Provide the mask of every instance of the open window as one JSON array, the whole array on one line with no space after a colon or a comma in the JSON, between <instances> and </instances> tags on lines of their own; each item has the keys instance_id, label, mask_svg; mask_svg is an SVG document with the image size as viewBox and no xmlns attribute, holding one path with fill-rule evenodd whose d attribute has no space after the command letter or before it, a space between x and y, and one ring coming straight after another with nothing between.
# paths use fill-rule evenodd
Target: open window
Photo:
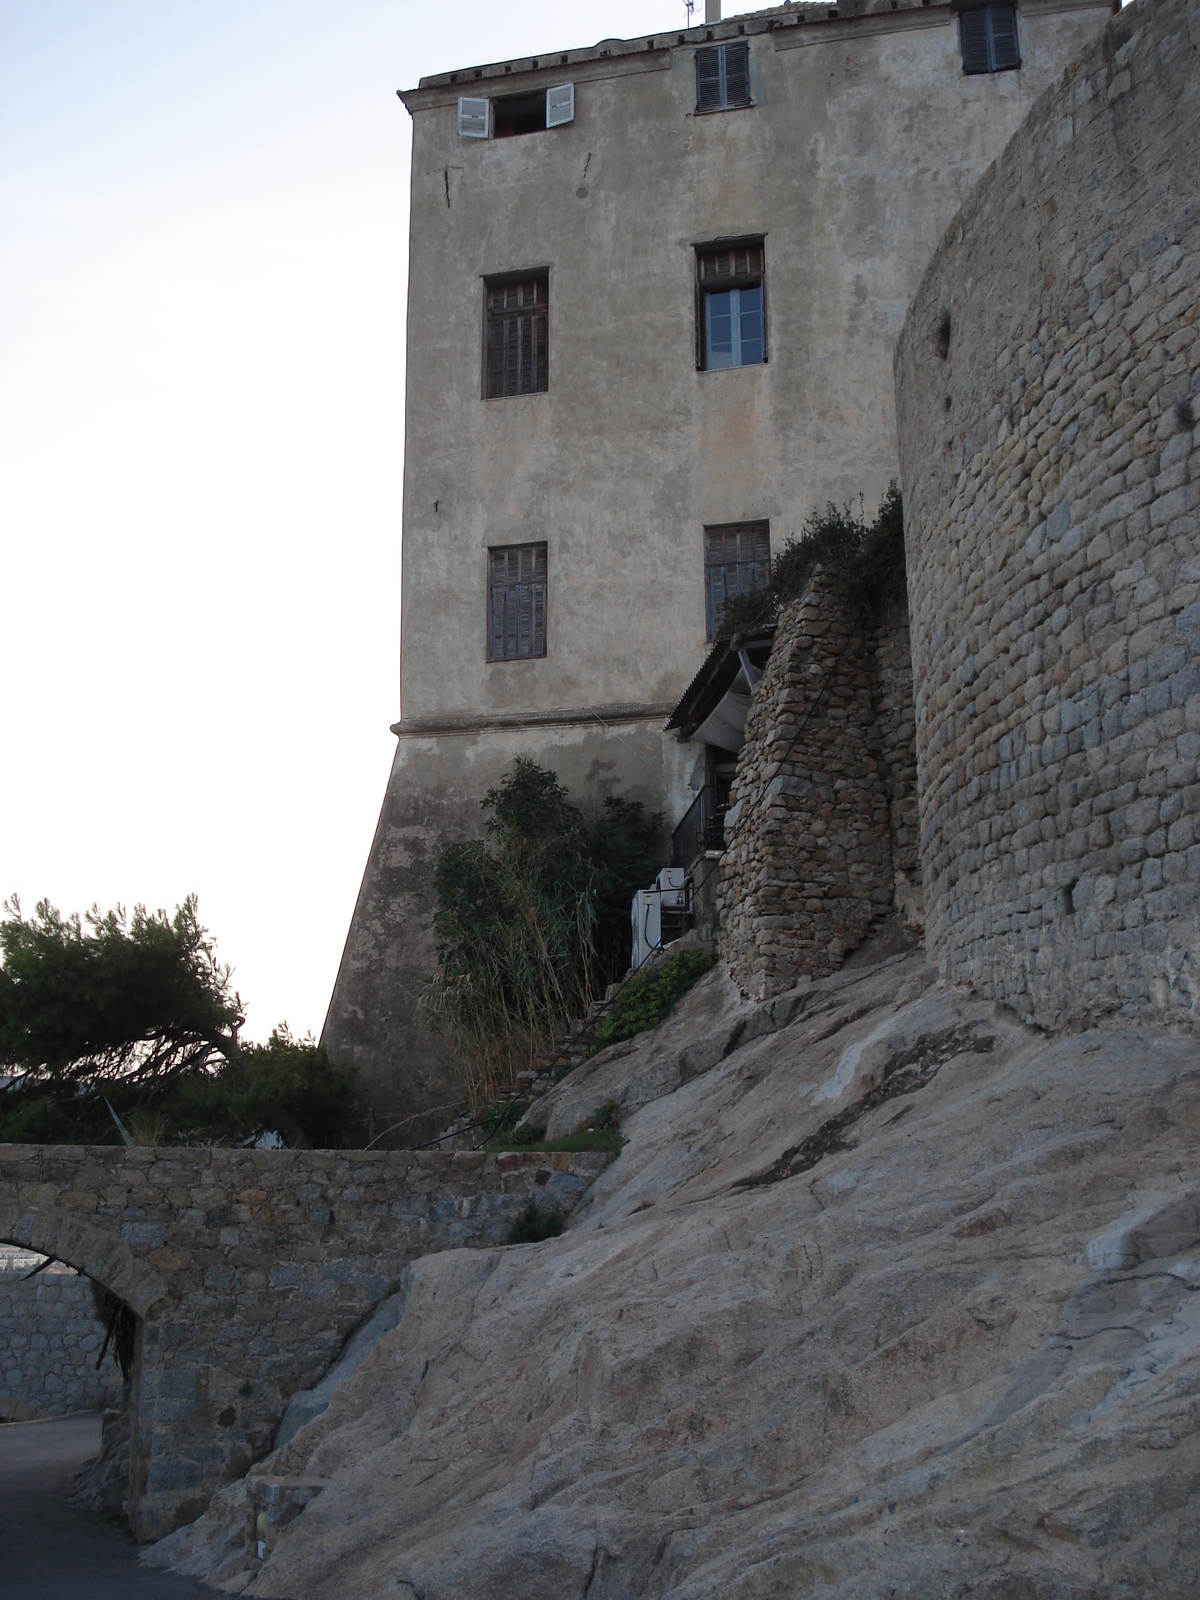
<instances>
[{"instance_id":1,"label":"open window","mask_svg":"<svg viewBox=\"0 0 1200 1600\"><path fill-rule=\"evenodd\" d=\"M544 91L498 97L493 103L493 136L498 139L543 131L547 128L546 111L546 97Z\"/></svg>"},{"instance_id":2,"label":"open window","mask_svg":"<svg viewBox=\"0 0 1200 1600\"><path fill-rule=\"evenodd\" d=\"M457 125L459 136L467 138L498 139L530 134L570 124L574 119L574 85L569 83L542 90L499 96L494 99L461 97L458 102Z\"/></svg>"}]
</instances>

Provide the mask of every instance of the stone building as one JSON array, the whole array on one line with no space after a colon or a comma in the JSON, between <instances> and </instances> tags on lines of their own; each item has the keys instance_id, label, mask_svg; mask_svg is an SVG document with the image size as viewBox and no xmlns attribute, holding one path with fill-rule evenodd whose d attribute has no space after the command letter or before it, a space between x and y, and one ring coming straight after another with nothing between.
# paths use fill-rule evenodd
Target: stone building
<instances>
[{"instance_id":1,"label":"stone building","mask_svg":"<svg viewBox=\"0 0 1200 1600\"><path fill-rule=\"evenodd\" d=\"M907 307L947 223L1043 91L1108 19L1109 0L1029 0L968 10L907 0L850 0L849 5L783 5L699 27L434 75L400 96L413 120L404 488L401 707L395 760L323 1034L330 1051L357 1062L382 1114L398 1122L450 1098L437 1050L413 1010L433 963L431 875L443 844L480 831L479 799L521 753L550 765L585 807L614 792L641 799L675 827L720 757L664 731L664 720L702 664L724 593L759 582L767 562L817 505L864 495L873 505L898 469L891 358Z\"/></svg>"},{"instance_id":2,"label":"stone building","mask_svg":"<svg viewBox=\"0 0 1200 1600\"><path fill-rule=\"evenodd\" d=\"M1048 1027L1118 1017L1192 1026L1200 993L1200 176L1200 7L1195 0L1136 0L1048 92L949 228L913 302L896 355L896 381L908 555L925 902L930 951L947 977L972 983Z\"/></svg>"}]
</instances>

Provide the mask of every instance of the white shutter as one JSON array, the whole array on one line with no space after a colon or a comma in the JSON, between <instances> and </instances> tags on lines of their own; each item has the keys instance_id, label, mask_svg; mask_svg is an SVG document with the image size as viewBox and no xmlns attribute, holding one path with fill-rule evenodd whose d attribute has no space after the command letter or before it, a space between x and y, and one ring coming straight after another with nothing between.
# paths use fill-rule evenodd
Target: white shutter
<instances>
[{"instance_id":1,"label":"white shutter","mask_svg":"<svg viewBox=\"0 0 1200 1600\"><path fill-rule=\"evenodd\" d=\"M574 84L570 83L560 86L549 88L546 93L546 124L547 128L570 124L574 119Z\"/></svg>"},{"instance_id":2,"label":"white shutter","mask_svg":"<svg viewBox=\"0 0 1200 1600\"><path fill-rule=\"evenodd\" d=\"M458 101L457 129L460 136L485 139L489 137L490 101L485 98L460 97Z\"/></svg>"}]
</instances>

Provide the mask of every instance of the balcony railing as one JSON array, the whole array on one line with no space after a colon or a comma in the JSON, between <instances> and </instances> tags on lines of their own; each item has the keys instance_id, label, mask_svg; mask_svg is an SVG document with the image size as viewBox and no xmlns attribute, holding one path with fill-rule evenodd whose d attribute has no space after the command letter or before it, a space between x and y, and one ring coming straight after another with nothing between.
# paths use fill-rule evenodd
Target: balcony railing
<instances>
[{"instance_id":1,"label":"balcony railing","mask_svg":"<svg viewBox=\"0 0 1200 1600\"><path fill-rule=\"evenodd\" d=\"M724 841L724 819L729 806L732 785L730 780L717 780L702 789L673 833L673 863L687 868L699 855L708 850L722 850Z\"/></svg>"}]
</instances>

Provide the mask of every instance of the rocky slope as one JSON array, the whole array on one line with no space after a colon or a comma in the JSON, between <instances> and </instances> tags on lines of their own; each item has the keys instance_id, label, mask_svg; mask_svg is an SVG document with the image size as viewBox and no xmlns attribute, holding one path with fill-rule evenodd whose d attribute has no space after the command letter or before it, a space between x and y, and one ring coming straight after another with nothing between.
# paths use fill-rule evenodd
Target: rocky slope
<instances>
[{"instance_id":1,"label":"rocky slope","mask_svg":"<svg viewBox=\"0 0 1200 1600\"><path fill-rule=\"evenodd\" d=\"M627 1144L561 1238L538 1245L427 1256L406 1274L400 1318L312 1424L151 1557L247 1594L306 1600L551 1600L632 1597L1194 1596L1200 1580L1200 1045L1147 1031L1047 1037L964 990L931 985L920 954L840 975L751 1009L716 969L656 1034L598 1057L555 1090L551 1126L614 1098L624 1102ZM256 1517L267 1559L246 1537Z\"/></svg>"}]
</instances>

